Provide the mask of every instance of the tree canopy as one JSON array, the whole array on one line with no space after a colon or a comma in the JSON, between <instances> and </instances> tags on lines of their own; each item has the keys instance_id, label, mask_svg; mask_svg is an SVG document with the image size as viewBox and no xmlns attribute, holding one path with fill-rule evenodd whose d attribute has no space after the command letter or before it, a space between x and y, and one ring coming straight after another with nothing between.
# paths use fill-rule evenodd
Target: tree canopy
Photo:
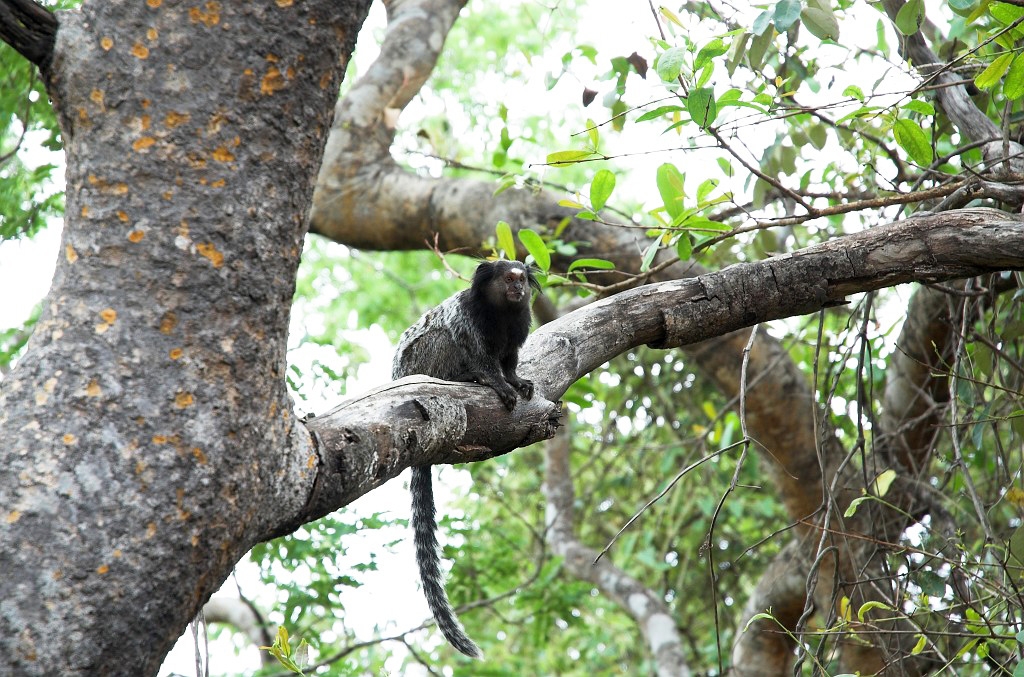
<instances>
[{"instance_id":1,"label":"tree canopy","mask_svg":"<svg viewBox=\"0 0 1024 677\"><path fill-rule=\"evenodd\" d=\"M244 556L262 580L239 583L253 606L244 618L207 605L207 619L273 644L264 670L357 674L422 669L443 674L1024 674L1024 551L1023 164L1024 2L784 0L743 7L716 1L667 5L576 0L554 4L384 0L385 16L366 22L370 2L86 3L72 9L1 0L0 237L10 242L64 224L53 287L36 312L0 333L0 571L0 664L16 674L150 674ZM536 267L543 285L520 370L538 389L510 415L488 389L412 377L393 383L374 375L400 331L463 284L477 257L518 257ZM410 465L445 464L439 482L454 487L441 521L450 595L485 661L471 664L399 611L349 604L351 590L385 579L404 545L407 507L363 510L356 498L376 494ZM54 186L57 168L36 146L65 152L66 188ZM312 646L308 666L292 652L300 639Z\"/></svg>"}]
</instances>

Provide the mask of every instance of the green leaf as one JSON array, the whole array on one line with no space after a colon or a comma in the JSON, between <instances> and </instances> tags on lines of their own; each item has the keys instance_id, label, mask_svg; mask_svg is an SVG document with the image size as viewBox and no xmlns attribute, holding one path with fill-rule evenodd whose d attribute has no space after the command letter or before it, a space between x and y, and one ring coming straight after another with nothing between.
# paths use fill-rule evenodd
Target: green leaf
<instances>
[{"instance_id":1,"label":"green leaf","mask_svg":"<svg viewBox=\"0 0 1024 677\"><path fill-rule=\"evenodd\" d=\"M681 261L688 261L692 256L693 248L691 239L688 233L683 233L676 243L676 251L677 255Z\"/></svg>"},{"instance_id":2,"label":"green leaf","mask_svg":"<svg viewBox=\"0 0 1024 677\"><path fill-rule=\"evenodd\" d=\"M640 270L640 272L645 272L650 269L651 264L653 260L660 248L660 238L657 239L648 246L643 255Z\"/></svg>"},{"instance_id":3,"label":"green leaf","mask_svg":"<svg viewBox=\"0 0 1024 677\"><path fill-rule=\"evenodd\" d=\"M1008 71L1005 79L1003 85L1005 95L1008 99L1013 100L1020 98L1024 95L1024 54L1018 54L1014 59Z\"/></svg>"},{"instance_id":4,"label":"green leaf","mask_svg":"<svg viewBox=\"0 0 1024 677\"><path fill-rule=\"evenodd\" d=\"M1002 2L994 2L989 6L989 11L995 19L1004 25L1009 25L1013 23L1024 15L1024 7L1017 6Z\"/></svg>"},{"instance_id":5,"label":"green leaf","mask_svg":"<svg viewBox=\"0 0 1024 677\"><path fill-rule=\"evenodd\" d=\"M727 62L727 72L731 77L746 53L746 46L751 35L749 32L743 32L734 42L731 55Z\"/></svg>"},{"instance_id":6,"label":"green leaf","mask_svg":"<svg viewBox=\"0 0 1024 677\"><path fill-rule=\"evenodd\" d=\"M508 223L504 221L498 221L496 228L496 237L499 249L504 252L507 259L512 260L516 260L516 250L515 243L511 229Z\"/></svg>"},{"instance_id":7,"label":"green leaf","mask_svg":"<svg viewBox=\"0 0 1024 677\"><path fill-rule=\"evenodd\" d=\"M573 261L568 268L568 272L581 268L589 268L603 270L611 270L615 268L615 264L613 262L602 259L592 258L581 258Z\"/></svg>"},{"instance_id":8,"label":"green leaf","mask_svg":"<svg viewBox=\"0 0 1024 677\"><path fill-rule=\"evenodd\" d=\"M873 484L874 493L879 497L884 497L888 491L892 483L897 476L895 471L891 469L887 469L877 476L874 481Z\"/></svg>"},{"instance_id":9,"label":"green leaf","mask_svg":"<svg viewBox=\"0 0 1024 677\"><path fill-rule=\"evenodd\" d=\"M704 203L709 194L719 185L719 181L713 178L709 178L701 183L697 191L696 198L699 205Z\"/></svg>"},{"instance_id":10,"label":"green leaf","mask_svg":"<svg viewBox=\"0 0 1024 677\"><path fill-rule=\"evenodd\" d=\"M927 132L912 121L904 119L898 119L894 124L894 136L896 141L907 153L914 162L922 166L930 165L933 159L933 154Z\"/></svg>"},{"instance_id":11,"label":"green leaf","mask_svg":"<svg viewBox=\"0 0 1024 677\"><path fill-rule=\"evenodd\" d=\"M893 611L892 607L880 601L868 601L861 606L858 610L857 614L859 622L864 622L865 615L871 610L880 608L889 611Z\"/></svg>"},{"instance_id":12,"label":"green leaf","mask_svg":"<svg viewBox=\"0 0 1024 677\"><path fill-rule=\"evenodd\" d=\"M664 106L660 106L639 116L636 120L636 122L642 122L662 117L667 113L676 112L684 110L682 107L675 105L668 105Z\"/></svg>"},{"instance_id":13,"label":"green leaf","mask_svg":"<svg viewBox=\"0 0 1024 677\"><path fill-rule=\"evenodd\" d=\"M917 634L918 640L914 647L913 647L911 651L911 655L918 655L924 650L927 645L927 637L923 634Z\"/></svg>"},{"instance_id":14,"label":"green leaf","mask_svg":"<svg viewBox=\"0 0 1024 677\"><path fill-rule=\"evenodd\" d=\"M695 85L698 89L704 87L710 80L714 72L715 65L713 61L708 61L700 70L700 74Z\"/></svg>"},{"instance_id":15,"label":"green leaf","mask_svg":"<svg viewBox=\"0 0 1024 677\"><path fill-rule=\"evenodd\" d=\"M758 33L752 42L747 54L748 62L752 70L760 71L764 65L765 54L769 45L773 43L775 35L775 31L769 28L762 33Z\"/></svg>"},{"instance_id":16,"label":"green leaf","mask_svg":"<svg viewBox=\"0 0 1024 677\"><path fill-rule=\"evenodd\" d=\"M854 98L861 102L864 102L865 96L862 90L859 86L853 85L849 85L844 89L843 94L845 96L849 96Z\"/></svg>"},{"instance_id":17,"label":"green leaf","mask_svg":"<svg viewBox=\"0 0 1024 677\"><path fill-rule=\"evenodd\" d=\"M771 10L764 10L756 17L752 25L752 31L756 37L764 34L766 30L771 24L772 14Z\"/></svg>"},{"instance_id":18,"label":"green leaf","mask_svg":"<svg viewBox=\"0 0 1024 677\"><path fill-rule=\"evenodd\" d=\"M817 150L822 150L827 142L828 136L828 129L822 124L815 124L808 129L808 136L811 143Z\"/></svg>"},{"instance_id":19,"label":"green leaf","mask_svg":"<svg viewBox=\"0 0 1024 677\"><path fill-rule=\"evenodd\" d=\"M783 32L787 30L799 19L801 11L802 4L800 0L780 0L776 5L773 15L774 23L776 28L779 32Z\"/></svg>"},{"instance_id":20,"label":"green leaf","mask_svg":"<svg viewBox=\"0 0 1024 677\"><path fill-rule=\"evenodd\" d=\"M680 74L686 52L683 48L677 47L673 47L661 53L656 60L655 69L659 76L664 81L671 81L677 79Z\"/></svg>"},{"instance_id":21,"label":"green leaf","mask_svg":"<svg viewBox=\"0 0 1024 677\"><path fill-rule=\"evenodd\" d=\"M870 499L871 497L866 496L862 496L852 500L850 504L844 513L844 517L848 518L853 516L857 512L859 505L865 501Z\"/></svg>"},{"instance_id":22,"label":"green leaf","mask_svg":"<svg viewBox=\"0 0 1024 677\"><path fill-rule=\"evenodd\" d=\"M588 136L592 148L597 148L599 143L599 134L598 125L593 120L588 118L585 123Z\"/></svg>"},{"instance_id":23,"label":"green leaf","mask_svg":"<svg viewBox=\"0 0 1024 677\"><path fill-rule=\"evenodd\" d=\"M728 51L728 47L722 39L716 37L703 47L699 51L694 63L694 69L698 70L704 67L705 64L713 58L724 54Z\"/></svg>"},{"instance_id":24,"label":"green leaf","mask_svg":"<svg viewBox=\"0 0 1024 677\"><path fill-rule=\"evenodd\" d=\"M921 587L923 593L931 597L941 598L945 595L946 589L946 585L945 578L930 570L923 569L916 572L911 577L914 582Z\"/></svg>"},{"instance_id":25,"label":"green leaf","mask_svg":"<svg viewBox=\"0 0 1024 677\"><path fill-rule=\"evenodd\" d=\"M658 167L656 175L656 183L666 210L670 217L674 219L683 212L684 186L684 177L675 166L669 163L665 163Z\"/></svg>"},{"instance_id":26,"label":"green leaf","mask_svg":"<svg viewBox=\"0 0 1024 677\"><path fill-rule=\"evenodd\" d=\"M1013 54L1009 53L1004 53L998 57L981 73L975 78L975 83L978 88L984 90L989 89L999 82L1008 69L1013 59Z\"/></svg>"},{"instance_id":27,"label":"green leaf","mask_svg":"<svg viewBox=\"0 0 1024 677\"><path fill-rule=\"evenodd\" d=\"M687 110L694 122L703 129L707 129L714 121L717 116L717 106L714 97L714 93L712 88L699 88L691 91L687 99Z\"/></svg>"},{"instance_id":28,"label":"green leaf","mask_svg":"<svg viewBox=\"0 0 1024 677\"><path fill-rule=\"evenodd\" d=\"M808 5L800 14L803 25L815 36L822 40L838 40L839 34L839 25L832 8L825 3L816 2L809 0Z\"/></svg>"},{"instance_id":29,"label":"green leaf","mask_svg":"<svg viewBox=\"0 0 1024 677\"><path fill-rule=\"evenodd\" d=\"M918 32L925 16L924 0L909 0L899 11L895 19L895 24L898 31L905 35L912 35Z\"/></svg>"},{"instance_id":30,"label":"green leaf","mask_svg":"<svg viewBox=\"0 0 1024 677\"><path fill-rule=\"evenodd\" d=\"M532 257L542 271L547 272L550 267L550 254L545 243L537 233L529 229L521 229L518 234L520 240Z\"/></svg>"},{"instance_id":31,"label":"green leaf","mask_svg":"<svg viewBox=\"0 0 1024 677\"><path fill-rule=\"evenodd\" d=\"M902 110L915 112L924 115L935 115L934 105L926 101L914 99L909 101L901 107Z\"/></svg>"},{"instance_id":32,"label":"green leaf","mask_svg":"<svg viewBox=\"0 0 1024 677\"><path fill-rule=\"evenodd\" d=\"M582 150L567 150L552 153L547 156L546 162L554 166L558 166L572 164L593 155L592 151Z\"/></svg>"},{"instance_id":33,"label":"green leaf","mask_svg":"<svg viewBox=\"0 0 1024 677\"><path fill-rule=\"evenodd\" d=\"M615 174L605 168L596 173L591 183L590 194L590 199L594 212L600 211L605 205L615 186L616 182Z\"/></svg>"}]
</instances>

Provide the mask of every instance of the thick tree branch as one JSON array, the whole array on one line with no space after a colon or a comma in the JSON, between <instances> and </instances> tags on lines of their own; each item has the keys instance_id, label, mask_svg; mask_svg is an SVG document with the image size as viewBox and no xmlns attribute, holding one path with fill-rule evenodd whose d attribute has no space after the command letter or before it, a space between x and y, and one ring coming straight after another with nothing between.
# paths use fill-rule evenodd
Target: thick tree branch
<instances>
[{"instance_id":1,"label":"thick tree branch","mask_svg":"<svg viewBox=\"0 0 1024 677\"><path fill-rule=\"evenodd\" d=\"M13 47L16 51L45 72L52 57L58 23L56 16L32 0L0 0L0 39Z\"/></svg>"},{"instance_id":2,"label":"thick tree branch","mask_svg":"<svg viewBox=\"0 0 1024 677\"><path fill-rule=\"evenodd\" d=\"M798 252L755 263L740 264L694 279L657 283L630 290L579 309L534 331L521 352L521 372L536 383L534 400L521 403L511 415L501 411L495 394L482 386L444 383L421 377L406 379L344 404L308 425L322 440L317 483L319 490L300 522L334 510L414 464L482 460L552 435L556 413L546 400L557 400L572 383L613 357L642 344L664 349L704 340L764 321L814 312L844 302L849 295L911 281L938 281L1024 267L1024 251L1017 245L1024 236L1024 219L995 210L972 209L914 218L827 242Z\"/></svg>"},{"instance_id":3,"label":"thick tree branch","mask_svg":"<svg viewBox=\"0 0 1024 677\"><path fill-rule=\"evenodd\" d=\"M546 445L544 491L546 500L547 538L554 553L564 558L564 564L577 578L591 582L635 620L653 657L659 677L683 677L690 674L683 652L682 643L675 621L663 598L611 563L610 558L604 558L596 563L597 551L582 544L577 537L574 520L574 503L576 499L569 464L569 441L567 432L563 430Z\"/></svg>"}]
</instances>

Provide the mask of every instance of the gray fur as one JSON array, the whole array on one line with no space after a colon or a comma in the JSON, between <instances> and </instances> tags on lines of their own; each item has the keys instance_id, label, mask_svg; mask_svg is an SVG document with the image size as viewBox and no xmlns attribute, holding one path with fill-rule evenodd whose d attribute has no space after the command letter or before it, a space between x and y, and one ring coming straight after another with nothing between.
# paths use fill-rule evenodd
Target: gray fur
<instances>
[{"instance_id":1,"label":"gray fur","mask_svg":"<svg viewBox=\"0 0 1024 677\"><path fill-rule=\"evenodd\" d=\"M530 325L530 288L537 285L529 269L518 261L483 262L477 269L471 288L457 293L426 313L401 336L393 363L392 377L396 379L413 374L422 374L449 381L474 381L492 387L508 410L513 410L519 393L529 399L533 393L533 383L517 376L518 352L528 333ZM417 564L428 605L443 635L458 650L469 657L481 657L480 648L465 634L446 595L438 550L431 472L429 465L412 468L412 518Z\"/></svg>"}]
</instances>

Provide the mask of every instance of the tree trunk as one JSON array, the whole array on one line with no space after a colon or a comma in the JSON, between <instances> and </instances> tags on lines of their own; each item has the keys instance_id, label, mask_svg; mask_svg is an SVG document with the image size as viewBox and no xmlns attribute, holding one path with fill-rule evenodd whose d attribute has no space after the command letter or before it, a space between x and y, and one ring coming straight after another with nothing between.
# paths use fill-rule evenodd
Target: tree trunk
<instances>
[{"instance_id":1,"label":"tree trunk","mask_svg":"<svg viewBox=\"0 0 1024 677\"><path fill-rule=\"evenodd\" d=\"M309 434L294 420L284 377L289 310L311 196L339 85L369 2L210 2L193 6L152 0L87 3L80 11L62 13L46 77L59 116L67 158L67 213L56 274L27 353L5 380L0 395L0 453L6 471L0 485L0 673L24 675L152 674L178 636L243 554L285 516L300 512L307 495L281 473L310 456Z\"/></svg>"}]
</instances>

